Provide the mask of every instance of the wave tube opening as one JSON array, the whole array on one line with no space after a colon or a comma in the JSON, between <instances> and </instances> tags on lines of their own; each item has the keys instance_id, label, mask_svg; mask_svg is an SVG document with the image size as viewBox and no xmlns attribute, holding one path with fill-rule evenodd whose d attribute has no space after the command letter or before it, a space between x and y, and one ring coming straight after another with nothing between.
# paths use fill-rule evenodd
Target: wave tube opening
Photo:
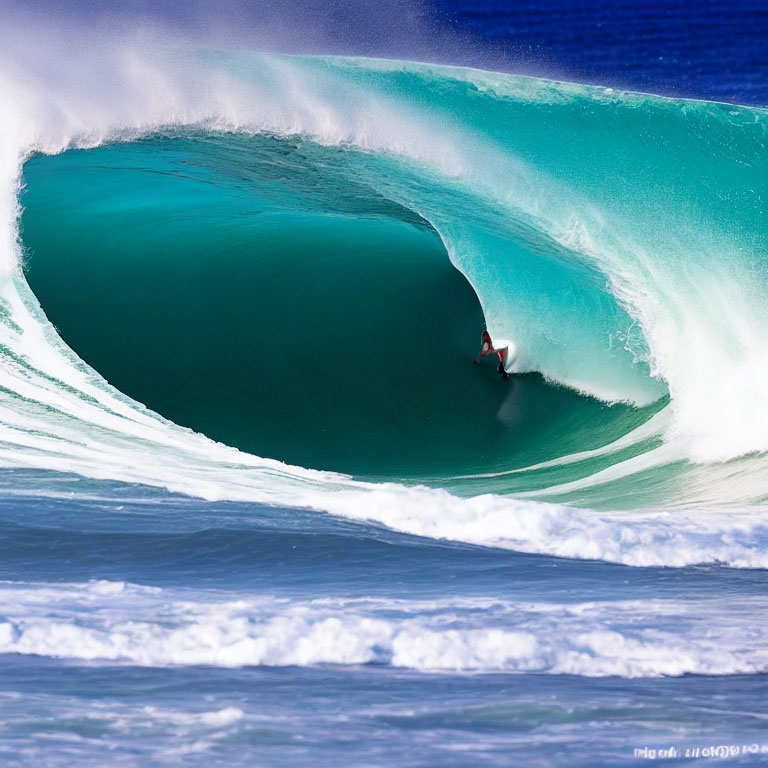
<instances>
[{"instance_id":1,"label":"wave tube opening","mask_svg":"<svg viewBox=\"0 0 768 768\"><path fill-rule=\"evenodd\" d=\"M343 162L348 149L322 147L297 137L197 135L162 136L30 159L25 166L22 227L26 276L48 317L71 348L116 388L173 421L248 452L307 467L339 471L362 477L428 480L521 467L611 442L648 417L625 404L609 406L528 373L503 382L490 362L472 366L484 320L480 304L468 281L454 268L436 231L422 217L351 176Z\"/></svg>"}]
</instances>

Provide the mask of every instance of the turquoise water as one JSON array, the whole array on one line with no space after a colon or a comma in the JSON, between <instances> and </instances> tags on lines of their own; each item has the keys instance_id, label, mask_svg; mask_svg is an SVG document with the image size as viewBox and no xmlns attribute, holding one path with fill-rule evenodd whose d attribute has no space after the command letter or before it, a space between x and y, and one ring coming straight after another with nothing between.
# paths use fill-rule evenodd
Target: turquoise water
<instances>
[{"instance_id":1,"label":"turquoise water","mask_svg":"<svg viewBox=\"0 0 768 768\"><path fill-rule=\"evenodd\" d=\"M365 478L428 482L464 492L557 489L552 498L571 500L561 487L648 452L616 476L653 468L656 493L642 503L689 503L691 462L718 462L765 450L766 400L760 385L766 319L763 208L766 193L765 112L754 108L671 99L476 71L394 62L209 53L195 59L203 74L222 73L261 96L243 106L240 129L171 129L133 141L33 158L25 165L22 227L29 283L66 342L116 388L174 422L259 456ZM484 326L510 351L507 386L485 366L469 367ZM612 457L577 462L567 458L607 446L627 435ZM626 487L614 486L588 504L625 506ZM515 472L558 459L556 474ZM628 436L661 409L659 426ZM742 486L751 499L763 498L759 485Z\"/></svg>"},{"instance_id":2,"label":"turquoise water","mask_svg":"<svg viewBox=\"0 0 768 768\"><path fill-rule=\"evenodd\" d=\"M247 451L295 464L371 477L427 479L522 467L610 442L646 419L649 412L603 403L526 374L504 382L489 359L479 368L472 366L485 320L475 293L451 262L436 231L421 217L354 179L348 156L303 141L224 136L156 139L35 159L26 164L23 227L28 282L64 340L113 386L175 422Z\"/></svg>"}]
</instances>

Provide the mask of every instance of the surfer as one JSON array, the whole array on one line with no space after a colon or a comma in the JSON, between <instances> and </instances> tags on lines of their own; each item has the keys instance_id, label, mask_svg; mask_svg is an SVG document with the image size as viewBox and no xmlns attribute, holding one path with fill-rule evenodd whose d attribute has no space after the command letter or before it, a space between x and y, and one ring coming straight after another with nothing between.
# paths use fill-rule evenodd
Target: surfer
<instances>
[{"instance_id":1,"label":"surfer","mask_svg":"<svg viewBox=\"0 0 768 768\"><path fill-rule=\"evenodd\" d=\"M490 335L487 330L482 331L481 340L481 349L479 355L473 362L478 365L482 358L488 355L494 354L498 355L499 360L499 364L497 369L502 378L507 379L508 375L505 368L508 352L507 346L501 349L494 348Z\"/></svg>"}]
</instances>

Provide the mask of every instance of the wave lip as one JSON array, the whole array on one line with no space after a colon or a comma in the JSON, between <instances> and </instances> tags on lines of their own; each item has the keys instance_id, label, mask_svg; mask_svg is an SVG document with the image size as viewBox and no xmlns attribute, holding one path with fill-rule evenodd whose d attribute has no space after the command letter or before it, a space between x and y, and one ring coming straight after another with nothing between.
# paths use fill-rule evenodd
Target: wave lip
<instances>
[{"instance_id":1,"label":"wave lip","mask_svg":"<svg viewBox=\"0 0 768 768\"><path fill-rule=\"evenodd\" d=\"M0 592L6 611L0 625L0 652L37 655L81 661L149 666L208 665L227 667L258 666L381 665L427 672L495 672L565 674L592 677L617 676L630 678L703 674L714 675L762 673L768 671L768 629L754 624L754 617L768 606L764 598L743 598L714 611L706 600L652 600L563 603L519 602L479 598L430 601L355 599L298 600L274 597L167 590L118 582L59 584L5 583ZM238 715L232 712L220 716L231 720Z\"/></svg>"}]
</instances>

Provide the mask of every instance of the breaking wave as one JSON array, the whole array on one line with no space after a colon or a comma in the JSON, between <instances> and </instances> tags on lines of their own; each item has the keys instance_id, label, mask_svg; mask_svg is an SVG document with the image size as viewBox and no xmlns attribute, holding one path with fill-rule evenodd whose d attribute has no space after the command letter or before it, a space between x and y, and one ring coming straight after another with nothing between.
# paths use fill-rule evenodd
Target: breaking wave
<instances>
[{"instance_id":1,"label":"breaking wave","mask_svg":"<svg viewBox=\"0 0 768 768\"><path fill-rule=\"evenodd\" d=\"M84 59L62 74L49 60L5 61L1 174L0 464L27 467L154 485L210 499L252 500L367 519L419 535L637 565L712 562L765 568L768 340L765 215L767 114L759 109L680 100L473 70L394 61L213 52L150 54L118 46L99 68ZM482 325L510 347L511 384L470 363Z\"/></svg>"}]
</instances>

